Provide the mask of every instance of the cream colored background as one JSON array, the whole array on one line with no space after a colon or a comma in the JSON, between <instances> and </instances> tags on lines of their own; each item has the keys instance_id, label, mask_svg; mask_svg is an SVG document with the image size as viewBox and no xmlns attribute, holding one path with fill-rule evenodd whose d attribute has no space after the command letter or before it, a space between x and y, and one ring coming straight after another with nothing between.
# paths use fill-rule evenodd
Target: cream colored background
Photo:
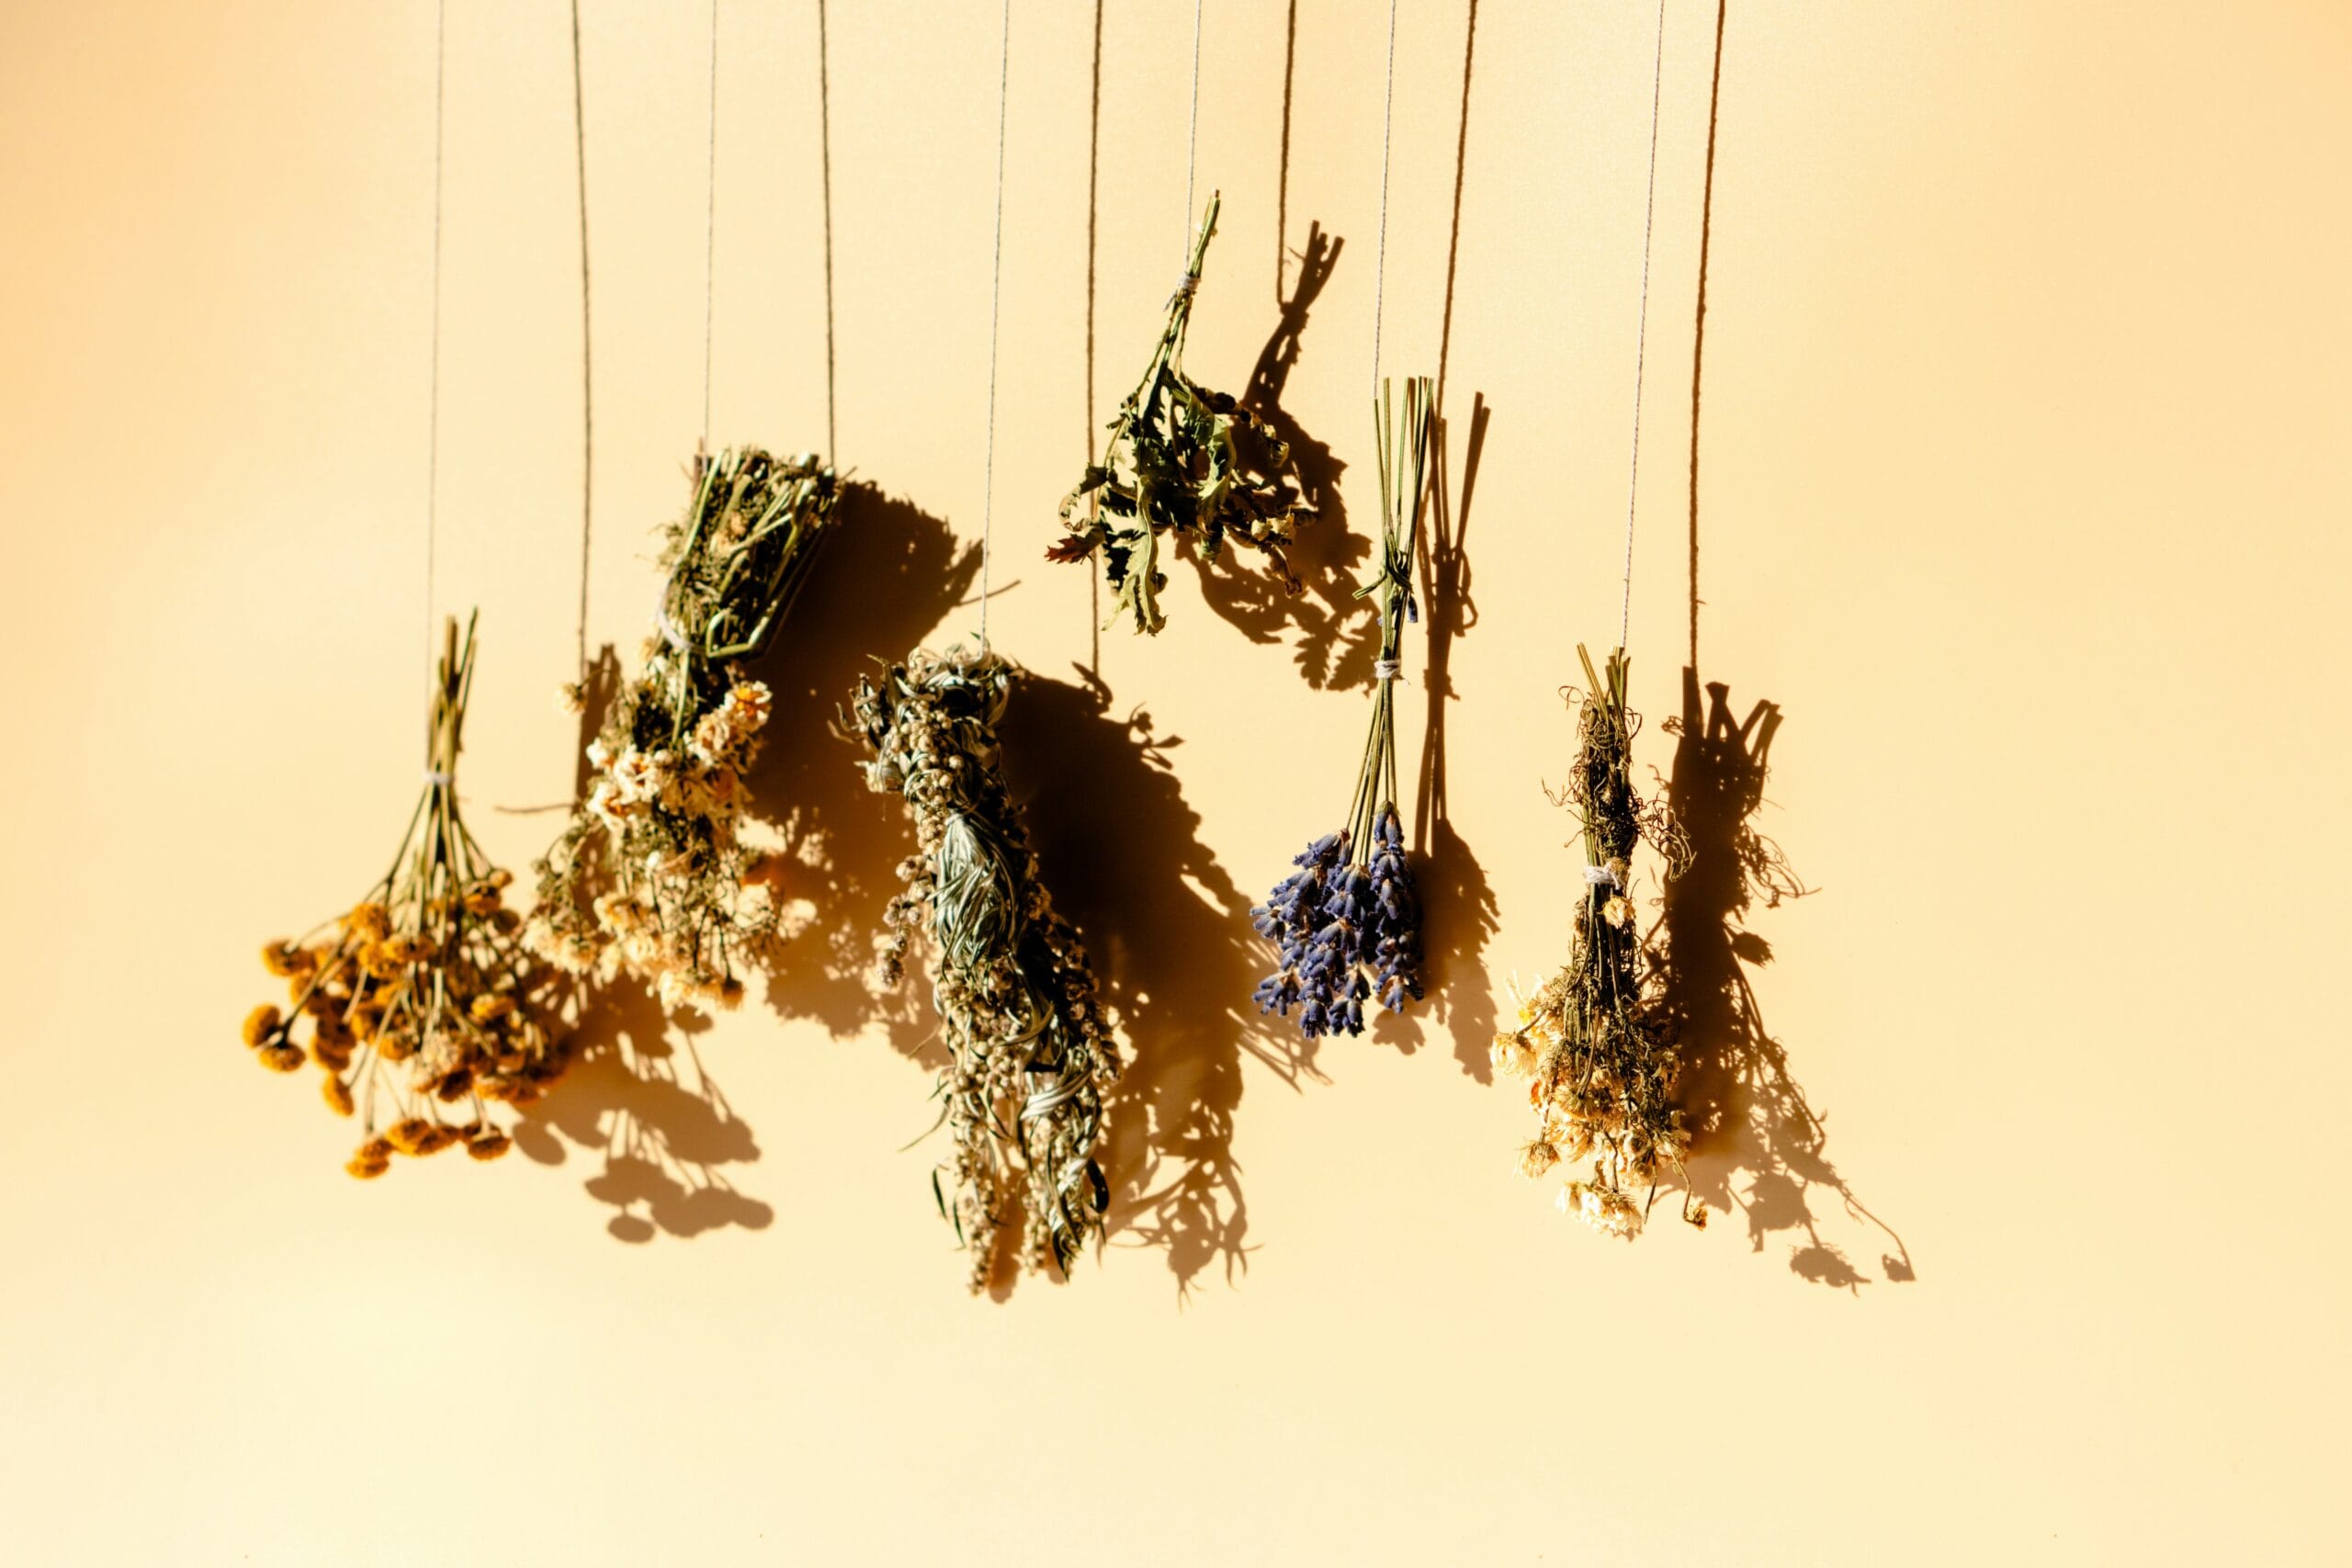
<instances>
[{"instance_id":1,"label":"cream colored background","mask_svg":"<svg viewBox=\"0 0 2352 1568\"><path fill-rule=\"evenodd\" d=\"M1776 1173L1736 1145L1707 1167L1760 1215L1604 1245L1507 1168L1523 1115L1464 1066L1513 975L1556 961L1574 886L1566 820L1543 794L1570 743L1555 692L1616 618L1653 11L1621 0L1477 6L1447 371L1457 491L1474 397L1492 410L1467 529L1476 619L1453 648L1452 822L1489 886L1498 929L1441 909L1440 946L1484 941L1443 1004L1379 1038L1329 1043L1294 1083L1243 1033L1247 927L1239 905L1343 807L1364 701L1317 689L1203 604L1188 569L1158 642L1102 638L1107 709L1069 687L1032 705L1020 767L1050 795L1066 894L1128 1009L1143 1101L1124 1107L1122 1232L1072 1285L967 1301L925 1183L926 1077L897 1026L805 970L778 1012L757 1003L676 1053L639 1040L530 1144L541 1163L437 1164L356 1187L337 1168L350 1134L232 1036L265 989L253 953L349 899L390 848L415 786L424 523L433 8L16 0L0 18L0 513L14 755L6 772L5 979L10 1110L0 1139L0 1546L26 1562L2345 1562L2345 1230L2333 1187L2347 1082L2341 603L2346 570L2352 20L2339 5L1728 0L1723 35L1696 512L1704 677L1782 705L1761 824L1818 895L1751 914L1762 1015L1829 1132L1820 1162ZM450 0L439 608L479 602L486 646L465 769L479 830L526 864L554 819L496 813L563 798L582 502L577 231L567 7ZM995 581L997 645L1072 682L1091 647L1087 579L1036 558L1179 269L1189 7L1112 0L1102 21L1097 373L1090 414L1085 344L1091 8L1018 0L1012 66ZM841 459L976 541L983 453L996 8L837 0L831 11ZM1227 214L1200 299L1192 365L1238 388L1276 321L1277 244L1345 238L1284 406L1346 466L1354 531L1374 513L1365 395L1378 197L1382 12L1370 0L1209 1L1201 187ZM698 6L584 1L595 425L591 636L632 646L650 603L650 529L679 503L700 416L706 65ZM721 1L715 435L821 446L825 403L811 3ZM1643 762L1664 769L1689 630L1686 576L1695 287L1717 6L1669 0L1632 637ZM1404 0L1388 256L1386 367L1434 371L1444 331L1464 0ZM966 633L944 548L854 578L847 551L799 627L810 670ZM812 683L783 764L831 812L842 876L829 897L870 916L899 831L888 803L859 795ZM1122 727L1182 739L1157 774ZM1154 788L1080 812L1089 782ZM1404 701L1408 759L1422 738L1423 684Z\"/></svg>"}]
</instances>

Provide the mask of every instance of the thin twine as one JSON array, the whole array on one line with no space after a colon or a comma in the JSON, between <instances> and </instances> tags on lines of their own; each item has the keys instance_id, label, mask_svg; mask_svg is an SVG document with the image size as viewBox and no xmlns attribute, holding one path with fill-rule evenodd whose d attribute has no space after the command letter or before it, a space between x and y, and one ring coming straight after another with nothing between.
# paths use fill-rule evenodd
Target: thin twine
<instances>
[{"instance_id":1,"label":"thin twine","mask_svg":"<svg viewBox=\"0 0 2352 1568\"><path fill-rule=\"evenodd\" d=\"M1628 506L1623 564L1623 598L1621 612L1620 649L1624 648L1630 626L1631 576L1633 568L1638 478L1638 465L1645 349L1646 308L1649 297L1651 250L1654 220L1666 0L1659 0L1654 73L1644 241L1629 467Z\"/></svg>"},{"instance_id":2,"label":"thin twine","mask_svg":"<svg viewBox=\"0 0 2352 1568\"><path fill-rule=\"evenodd\" d=\"M1372 360L1372 392L1376 401L1381 390L1381 344L1385 299L1385 259L1388 210L1391 144L1393 123L1396 42L1397 10L1396 0L1390 0L1384 111L1379 219L1375 255L1375 288Z\"/></svg>"},{"instance_id":3,"label":"thin twine","mask_svg":"<svg viewBox=\"0 0 2352 1568\"><path fill-rule=\"evenodd\" d=\"M1004 0L1001 33L1000 110L997 156L987 403L987 430L984 462L983 535L981 550L979 639L984 655L989 649L988 621L991 584L993 475L1004 200L1007 107L1009 103L1009 74L1011 0Z\"/></svg>"},{"instance_id":4,"label":"thin twine","mask_svg":"<svg viewBox=\"0 0 2352 1568\"><path fill-rule=\"evenodd\" d=\"M838 468L837 455L832 199L830 149L830 98L826 0L817 0L819 43L821 189L822 193L824 256L826 389L828 462Z\"/></svg>"},{"instance_id":5,"label":"thin twine","mask_svg":"<svg viewBox=\"0 0 2352 1568\"><path fill-rule=\"evenodd\" d=\"M708 111L708 149L707 169L706 283L706 330L701 446L707 448L710 423L714 338L717 107L718 75L718 0L711 0L709 28Z\"/></svg>"},{"instance_id":6,"label":"thin twine","mask_svg":"<svg viewBox=\"0 0 2352 1568\"><path fill-rule=\"evenodd\" d=\"M446 53L446 0L435 0L435 119L428 414L428 462L424 597L428 672L435 667L435 610L437 532L437 486L442 289L442 239Z\"/></svg>"},{"instance_id":7,"label":"thin twine","mask_svg":"<svg viewBox=\"0 0 2352 1568\"><path fill-rule=\"evenodd\" d=\"M1193 0L1193 51L1188 141L1182 254L1185 275L1189 278L1191 253L1193 234L1202 50L1204 0Z\"/></svg>"},{"instance_id":8,"label":"thin twine","mask_svg":"<svg viewBox=\"0 0 2352 1568\"><path fill-rule=\"evenodd\" d=\"M576 638L579 668L583 679L589 664L586 653L589 615L593 509L593 367L591 329L587 176L584 131L584 99L580 0L571 0L571 53L575 140L580 219L581 284L582 338L582 501L579 603Z\"/></svg>"}]
</instances>

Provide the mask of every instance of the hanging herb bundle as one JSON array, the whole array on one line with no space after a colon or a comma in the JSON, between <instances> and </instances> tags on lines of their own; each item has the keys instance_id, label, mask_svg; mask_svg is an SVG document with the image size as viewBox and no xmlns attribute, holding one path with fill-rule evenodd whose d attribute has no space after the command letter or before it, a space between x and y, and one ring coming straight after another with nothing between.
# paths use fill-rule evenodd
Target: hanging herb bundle
<instances>
[{"instance_id":1,"label":"hanging herb bundle","mask_svg":"<svg viewBox=\"0 0 2352 1568\"><path fill-rule=\"evenodd\" d=\"M777 939L777 858L745 842L740 828L750 799L745 781L772 705L767 687L741 671L765 649L801 587L835 516L836 476L812 455L786 459L747 447L698 462L691 508L669 529L661 564L667 569L656 634L587 754L593 775L584 803L538 865L538 899L527 934L534 949L571 973L628 974L656 987L663 1003L739 1004L744 988L734 966Z\"/></svg>"},{"instance_id":2,"label":"hanging herb bundle","mask_svg":"<svg viewBox=\"0 0 2352 1568\"><path fill-rule=\"evenodd\" d=\"M1103 458L1085 469L1080 484L1060 502L1059 516L1073 530L1046 551L1049 559L1073 563L1099 554L1117 598L1114 616L1125 612L1141 633L1157 634L1165 623L1157 597L1166 580L1159 566L1159 535L1172 533L1215 561L1228 539L1262 551L1291 593L1300 590L1283 558L1298 522L1313 513L1291 465L1289 448L1271 424L1227 394L1201 387L1182 368L1183 346L1206 250L1214 233L1221 201L1213 195L1194 242L1187 271L1168 306L1168 319L1146 373L1112 423ZM1076 513L1091 498L1095 502L1082 521Z\"/></svg>"},{"instance_id":3,"label":"hanging herb bundle","mask_svg":"<svg viewBox=\"0 0 2352 1568\"><path fill-rule=\"evenodd\" d=\"M425 1156L462 1144L472 1157L487 1160L506 1153L510 1139L490 1116L491 1104L524 1105L538 1098L564 1069L564 1051L553 1035L560 986L522 947L518 917L503 904L511 875L492 864L462 821L454 777L476 650L471 621L460 647L455 618L449 620L430 712L425 789L386 875L351 909L296 941L271 942L262 951L266 967L288 984L289 1007L264 1005L246 1018L243 1038L266 1067L289 1074L312 1062L323 1072L322 1095L334 1112L361 1120L364 1139L345 1168L361 1179L383 1175L394 1155Z\"/></svg>"},{"instance_id":4,"label":"hanging herb bundle","mask_svg":"<svg viewBox=\"0 0 2352 1568\"><path fill-rule=\"evenodd\" d=\"M974 1258L970 1284L976 1292L988 1283L1004 1231L1022 1224L1022 1258L1033 1270L1051 1265L1065 1276L1088 1237L1102 1235L1109 1189L1096 1155L1102 1134L1102 1100L1120 1072L1117 1051L1097 998L1096 980L1075 930L1053 909L1021 818L1001 774L996 730L1013 678L1011 665L989 651L956 649L943 655L920 650L856 688L854 721L873 754L865 770L871 789L902 795L914 822L920 852L899 868L906 888L889 906L881 979L898 985L917 928L925 926L933 951L934 1003L953 1056L938 1084L956 1154L933 1174L933 1195Z\"/></svg>"},{"instance_id":5,"label":"hanging herb bundle","mask_svg":"<svg viewBox=\"0 0 2352 1568\"><path fill-rule=\"evenodd\" d=\"M1419 908L1407 863L1396 798L1395 696L1404 622L1419 618L1411 585L1414 542L1431 436L1431 382L1425 377L1408 380L1401 408L1394 405L1385 381L1378 403L1383 538L1379 571L1355 596L1376 600L1381 630L1372 720L1349 817L1340 831L1317 839L1294 863L1297 867L1252 914L1257 930L1279 951L1280 966L1260 983L1254 995L1261 1011L1293 1015L1306 1040L1334 1033L1361 1034L1368 999L1394 1011L1423 995Z\"/></svg>"},{"instance_id":6,"label":"hanging herb bundle","mask_svg":"<svg viewBox=\"0 0 2352 1568\"><path fill-rule=\"evenodd\" d=\"M1537 1121L1536 1135L1520 1151L1520 1168L1530 1179L1542 1179L1556 1166L1592 1160L1589 1177L1571 1173L1557 1203L1605 1235L1630 1237L1640 1232L1660 1177L1681 1174L1690 1137L1672 1102L1678 1072L1677 1055L1660 1017L1644 1003L1638 974L1639 942L1629 891L1630 863L1639 839L1649 836L1673 876L1687 857L1680 836L1659 810L1645 810L1630 780L1630 743L1636 723L1627 708L1627 660L1622 649L1611 653L1603 677L1578 647L1588 683L1578 712L1578 756L1563 800L1578 813L1586 860L1569 962L1522 1006L1521 1027L1496 1039L1492 1060L1507 1075L1526 1077ZM1682 1214L1693 1225L1705 1224L1705 1207L1687 1198Z\"/></svg>"}]
</instances>

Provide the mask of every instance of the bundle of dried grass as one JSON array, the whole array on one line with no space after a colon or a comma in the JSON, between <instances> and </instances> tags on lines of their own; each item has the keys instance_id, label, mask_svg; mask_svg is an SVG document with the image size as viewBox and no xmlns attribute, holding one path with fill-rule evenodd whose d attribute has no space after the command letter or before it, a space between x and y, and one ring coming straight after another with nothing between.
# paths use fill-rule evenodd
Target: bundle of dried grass
<instances>
[{"instance_id":1,"label":"bundle of dried grass","mask_svg":"<svg viewBox=\"0 0 2352 1568\"><path fill-rule=\"evenodd\" d=\"M1053 909L1023 825L1001 773L996 729L1014 676L1012 666L985 649L919 651L857 687L854 720L873 755L865 769L870 788L902 795L914 822L920 852L899 868L906 889L891 902L881 968L885 985L900 982L910 944L921 929L933 948L933 1000L952 1055L937 1087L956 1152L933 1175L933 1195L973 1258L971 1288L987 1287L1001 1247L1017 1233L1026 1266L1067 1272L1089 1237L1101 1235L1110 1194L1097 1155L1102 1137L1102 1100L1120 1072L1118 1052L1098 1000L1096 981L1075 930Z\"/></svg>"},{"instance_id":2,"label":"bundle of dried grass","mask_svg":"<svg viewBox=\"0 0 2352 1568\"><path fill-rule=\"evenodd\" d=\"M1497 1037L1492 1055L1498 1071L1525 1078L1538 1127L1518 1156L1522 1174L1541 1179L1559 1165L1592 1160L1589 1178L1571 1172L1559 1193L1558 1205L1604 1234L1630 1238L1640 1231L1662 1174L1680 1175L1690 1136L1672 1101L1679 1066L1665 1021L1645 1000L1640 972L1640 940L1630 896L1632 858L1645 835L1659 851L1670 878L1687 858L1679 835L1659 808L1646 807L1631 783L1630 744L1637 724L1626 703L1628 661L1622 649L1611 654L1602 675L1579 646L1588 684L1578 707L1578 758L1562 801L1578 813L1586 862L1569 962L1522 1005L1521 1027ZM1703 1226L1705 1207L1686 1199L1684 1219Z\"/></svg>"},{"instance_id":3,"label":"bundle of dried grass","mask_svg":"<svg viewBox=\"0 0 2352 1568\"><path fill-rule=\"evenodd\" d=\"M573 974L624 972L657 988L663 1003L739 1004L745 989L735 966L776 940L778 859L746 840L741 829L750 802L745 781L771 707L769 690L743 671L766 649L807 579L818 548L833 525L838 488L832 471L809 454L786 460L752 447L698 463L694 499L686 515L669 528L662 563L667 570L656 635L646 643L640 671L621 693L588 755L594 773L585 800L542 862L529 938L535 950Z\"/></svg>"}]
</instances>

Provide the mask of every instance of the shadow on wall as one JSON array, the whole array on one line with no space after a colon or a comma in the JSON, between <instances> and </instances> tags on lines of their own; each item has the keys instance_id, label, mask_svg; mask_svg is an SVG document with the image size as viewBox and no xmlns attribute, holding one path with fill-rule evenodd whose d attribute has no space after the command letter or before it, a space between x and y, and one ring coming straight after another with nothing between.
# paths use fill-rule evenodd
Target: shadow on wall
<instances>
[{"instance_id":1,"label":"shadow on wall","mask_svg":"<svg viewBox=\"0 0 2352 1568\"><path fill-rule=\"evenodd\" d=\"M1666 728L1679 738L1667 798L1675 821L1688 837L1692 858L1685 871L1666 885L1662 919L1651 949L1661 1000L1683 1055L1682 1106L1695 1138L1688 1169L1691 1191L1715 1208L1744 1214L1752 1248L1761 1253L1775 1233L1790 1233L1792 1270L1814 1282L1853 1291L1872 1280L1823 1228L1831 1216L1818 1206L1834 1195L1845 1219L1872 1229L1894 1247L1879 1258L1883 1279L1902 1283L1917 1277L1903 1240L1860 1201L1826 1155L1826 1129L1792 1073L1785 1046L1765 1027L1748 971L1771 962L1771 948L1751 921L1758 904L1769 910L1808 893L1778 845L1757 829L1771 745L1782 718L1776 704L1758 701L1744 722L1735 720L1724 683L1708 683L1702 706L1698 671L1684 668L1681 715Z\"/></svg>"},{"instance_id":2,"label":"shadow on wall","mask_svg":"<svg viewBox=\"0 0 2352 1568\"><path fill-rule=\"evenodd\" d=\"M1815 1209L1834 1194L1845 1222L1874 1231L1894 1248L1880 1256L1881 1278L1896 1283L1913 1280L1917 1273L1902 1238L1860 1202L1826 1155L1826 1129L1791 1071L1787 1050L1764 1026L1749 972L1771 961L1771 948L1750 921L1758 900L1767 910L1808 893L1776 843L1755 827L1781 714L1776 704L1759 700L1744 721L1735 720L1727 685L1699 678L1701 413L1721 81L1728 2L1718 0L1705 155L1693 348L1688 479L1688 662L1683 670L1680 714L1664 728L1678 737L1667 803L1692 853L1688 868L1665 887L1662 919L1650 942L1651 976L1683 1056L1682 1109L1695 1137L1688 1169L1691 1191L1716 1209L1743 1213L1753 1250L1762 1252L1775 1233L1791 1234L1790 1269L1806 1280L1855 1292L1871 1280L1823 1228L1831 1216Z\"/></svg>"},{"instance_id":3,"label":"shadow on wall","mask_svg":"<svg viewBox=\"0 0 2352 1568\"><path fill-rule=\"evenodd\" d=\"M1348 689L1370 686L1378 637L1377 621L1354 596L1370 555L1370 541L1350 533L1340 479L1346 467L1328 445L1311 437L1282 405L1289 376L1298 360L1309 310L1328 282L1343 243L1312 223L1295 282L1240 399L1287 443L1304 495L1315 514L1300 524L1286 559L1301 591L1293 594L1277 575L1214 568L1192 554L1204 603L1255 644L1292 643L1294 660L1310 687Z\"/></svg>"},{"instance_id":4,"label":"shadow on wall","mask_svg":"<svg viewBox=\"0 0 2352 1568\"><path fill-rule=\"evenodd\" d=\"M1459 699L1450 674L1453 644L1477 623L1466 544L1475 481L1491 412L1481 396L1474 396L1458 502L1448 501L1448 421L1437 418L1432 446L1433 482L1421 532L1421 595L1425 627L1425 721L1413 824L1414 874L1423 910L1428 1018L1450 1034L1456 1060L1464 1073L1482 1084L1491 1082L1490 1048L1498 1022L1485 967L1485 949L1499 926L1496 897L1479 862L1451 819L1448 807L1446 725L1449 705Z\"/></svg>"},{"instance_id":5,"label":"shadow on wall","mask_svg":"<svg viewBox=\"0 0 2352 1568\"><path fill-rule=\"evenodd\" d=\"M770 961L766 1002L780 1019L817 1021L836 1039L853 1038L879 1024L896 1050L935 1068L945 1061L928 1003L916 985L878 991L870 982L886 906L900 886L895 868L916 851L913 833L897 802L873 794L864 783L862 747L836 731L841 704L878 659L896 659L923 641L969 591L980 566L978 548L960 547L944 522L867 484L851 484L840 499L840 525L793 615L754 673L770 686L775 701L766 742L749 783L760 807L780 831L794 871L786 887L795 934Z\"/></svg>"},{"instance_id":6,"label":"shadow on wall","mask_svg":"<svg viewBox=\"0 0 2352 1568\"><path fill-rule=\"evenodd\" d=\"M1310 1045L1261 1026L1250 997L1264 960L1248 919L1249 902L1199 836L1200 819L1186 802L1168 755L1182 740L1156 735L1148 713L1114 716L1109 687L1080 671L1075 682L1023 674L1001 724L1004 764L1057 907L1081 932L1128 1057L1125 1075L1107 1104L1111 1245L1163 1250L1182 1296L1212 1267L1231 1281L1247 1265L1248 1207L1232 1144L1247 1054L1295 1086L1315 1074Z\"/></svg>"},{"instance_id":7,"label":"shadow on wall","mask_svg":"<svg viewBox=\"0 0 2352 1568\"><path fill-rule=\"evenodd\" d=\"M662 1232L682 1237L729 1225L759 1230L773 1221L773 1208L733 1189L724 1168L756 1161L759 1150L751 1128L734 1114L695 1052L692 1036L709 1027L703 1020L667 1017L654 998L632 981L618 980L590 992L574 1024L571 1065L553 1094L523 1111L514 1133L525 1156L546 1166L565 1163L568 1145L602 1154L603 1168L583 1184L587 1193L614 1211L606 1228L621 1241L643 1244ZM574 804L585 797L588 783L585 751L621 688L618 660L608 644L586 671L575 775Z\"/></svg>"}]
</instances>

